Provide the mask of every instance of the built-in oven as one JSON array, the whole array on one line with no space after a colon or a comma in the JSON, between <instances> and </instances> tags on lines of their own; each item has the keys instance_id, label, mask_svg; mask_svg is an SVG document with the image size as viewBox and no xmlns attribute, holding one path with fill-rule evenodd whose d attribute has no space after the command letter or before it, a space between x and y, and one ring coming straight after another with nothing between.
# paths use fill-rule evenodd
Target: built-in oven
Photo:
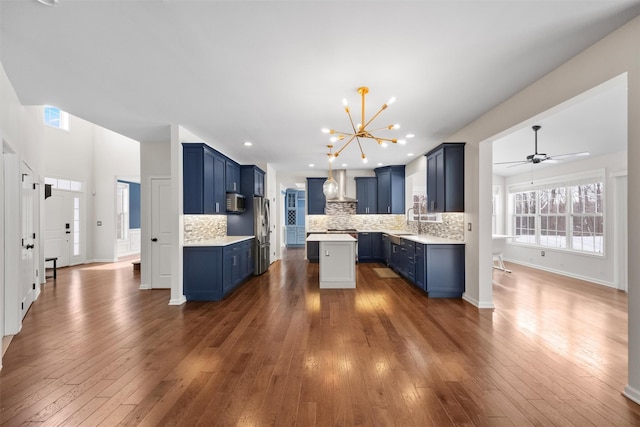
<instances>
[{"instance_id":1,"label":"built-in oven","mask_svg":"<svg viewBox=\"0 0 640 427\"><path fill-rule=\"evenodd\" d=\"M331 228L327 230L328 235L329 234L348 234L356 240L355 249L355 261L358 262L358 231L355 229L341 229Z\"/></svg>"}]
</instances>

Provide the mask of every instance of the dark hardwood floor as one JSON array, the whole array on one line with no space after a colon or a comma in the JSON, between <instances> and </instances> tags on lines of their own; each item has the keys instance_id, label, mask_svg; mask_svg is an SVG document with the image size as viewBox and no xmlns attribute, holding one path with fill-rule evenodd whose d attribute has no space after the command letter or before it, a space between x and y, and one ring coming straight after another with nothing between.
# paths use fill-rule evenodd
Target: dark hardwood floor
<instances>
[{"instance_id":1,"label":"dark hardwood floor","mask_svg":"<svg viewBox=\"0 0 640 427\"><path fill-rule=\"evenodd\" d=\"M0 377L0 418L2 425L119 425L367 426L526 425L625 426L640 425L640 407L620 395L627 381L627 298L623 292L511 264L512 274L494 271L495 310L479 310L461 300L430 299L401 278L380 279L373 270L381 264L358 264L357 290L318 290L318 265L304 262L301 250L288 250L285 259L272 265L266 274L252 278L223 301L169 306L169 290L141 291L130 261L111 264L94 264L58 270L57 282L49 281L25 318L22 332L15 336L7 351Z\"/></svg>"}]
</instances>

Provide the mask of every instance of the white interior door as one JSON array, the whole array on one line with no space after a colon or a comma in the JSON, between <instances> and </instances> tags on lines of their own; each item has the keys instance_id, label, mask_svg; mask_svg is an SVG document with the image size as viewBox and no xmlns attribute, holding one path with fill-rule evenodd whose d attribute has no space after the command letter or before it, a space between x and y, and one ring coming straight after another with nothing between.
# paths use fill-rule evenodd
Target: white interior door
<instances>
[{"instance_id":1,"label":"white interior door","mask_svg":"<svg viewBox=\"0 0 640 427\"><path fill-rule=\"evenodd\" d=\"M171 248L172 238L170 214L171 190L171 179L151 179L151 288L161 288L166 289L171 288Z\"/></svg>"},{"instance_id":2,"label":"white interior door","mask_svg":"<svg viewBox=\"0 0 640 427\"><path fill-rule=\"evenodd\" d=\"M34 212L35 190L33 177L30 170L23 163L22 170L22 177L21 198L22 202L21 217L21 255L20 260L21 314L21 318L23 318L36 297L35 296L36 279L34 253L35 243Z\"/></svg>"},{"instance_id":3,"label":"white interior door","mask_svg":"<svg viewBox=\"0 0 640 427\"><path fill-rule=\"evenodd\" d=\"M84 193L53 189L51 197L47 198L45 202L44 258L57 257L57 266L61 267L79 264L84 262L83 237L84 212L82 208L84 204Z\"/></svg>"}]
</instances>

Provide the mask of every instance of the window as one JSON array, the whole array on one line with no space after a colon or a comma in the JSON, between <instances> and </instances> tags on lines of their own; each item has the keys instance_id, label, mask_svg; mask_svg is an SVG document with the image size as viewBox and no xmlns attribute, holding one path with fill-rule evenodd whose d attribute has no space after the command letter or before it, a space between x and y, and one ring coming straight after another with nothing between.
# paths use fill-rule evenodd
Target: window
<instances>
[{"instance_id":1,"label":"window","mask_svg":"<svg viewBox=\"0 0 640 427\"><path fill-rule=\"evenodd\" d=\"M572 207L571 224L572 230L572 247L578 250L599 253L603 253L604 228L603 207L603 185L601 181L596 183L580 185L572 187L571 193Z\"/></svg>"},{"instance_id":2,"label":"window","mask_svg":"<svg viewBox=\"0 0 640 427\"><path fill-rule=\"evenodd\" d=\"M495 185L493 186L492 207L492 234L498 234L498 217L500 214L500 186Z\"/></svg>"},{"instance_id":3,"label":"window","mask_svg":"<svg viewBox=\"0 0 640 427\"><path fill-rule=\"evenodd\" d=\"M567 205L567 189L563 187L561 188L544 189L539 191L540 221L540 245L550 247L563 248L567 248L567 223L566 219Z\"/></svg>"},{"instance_id":4,"label":"window","mask_svg":"<svg viewBox=\"0 0 640 427\"><path fill-rule=\"evenodd\" d=\"M118 240L128 240L129 222L129 185L122 182L117 182L117 190L116 207L117 211L116 218L117 216L116 225L116 236Z\"/></svg>"},{"instance_id":5,"label":"window","mask_svg":"<svg viewBox=\"0 0 640 427\"><path fill-rule=\"evenodd\" d=\"M69 124L68 113L65 112L56 107L48 106L44 106L44 124L48 126L56 128L65 130L69 131Z\"/></svg>"},{"instance_id":6,"label":"window","mask_svg":"<svg viewBox=\"0 0 640 427\"><path fill-rule=\"evenodd\" d=\"M515 242L532 244L536 244L536 229L535 225L536 215L536 192L534 191L514 193L514 228Z\"/></svg>"},{"instance_id":7,"label":"window","mask_svg":"<svg viewBox=\"0 0 640 427\"><path fill-rule=\"evenodd\" d=\"M52 188L62 190L67 190L81 192L82 190L82 183L77 181L70 180L45 177L45 184L49 184Z\"/></svg>"},{"instance_id":8,"label":"window","mask_svg":"<svg viewBox=\"0 0 640 427\"><path fill-rule=\"evenodd\" d=\"M591 178L562 184L548 184L532 190L514 192L510 194L512 202L512 230L515 242L524 244L592 253L602 255L604 248L604 214L603 210L604 186L602 178Z\"/></svg>"}]
</instances>

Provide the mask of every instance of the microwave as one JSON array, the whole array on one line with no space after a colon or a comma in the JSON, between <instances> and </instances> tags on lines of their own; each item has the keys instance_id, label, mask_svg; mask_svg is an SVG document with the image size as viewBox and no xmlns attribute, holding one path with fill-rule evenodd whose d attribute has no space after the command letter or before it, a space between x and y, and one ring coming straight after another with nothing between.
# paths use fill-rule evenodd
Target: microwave
<instances>
[{"instance_id":1,"label":"microwave","mask_svg":"<svg viewBox=\"0 0 640 427\"><path fill-rule=\"evenodd\" d=\"M233 213L240 213L246 211L245 202L245 198L242 194L234 193L226 193L226 211Z\"/></svg>"}]
</instances>

